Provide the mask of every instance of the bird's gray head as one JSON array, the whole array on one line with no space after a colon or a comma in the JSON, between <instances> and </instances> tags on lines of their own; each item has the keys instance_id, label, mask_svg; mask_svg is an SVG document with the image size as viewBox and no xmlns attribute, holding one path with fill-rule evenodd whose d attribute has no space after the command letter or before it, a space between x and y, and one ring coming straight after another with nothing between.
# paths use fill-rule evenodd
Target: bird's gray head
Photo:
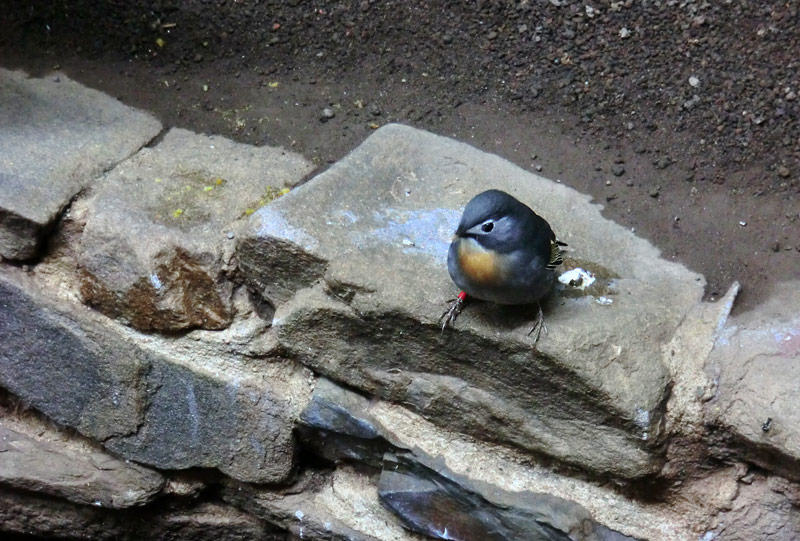
<instances>
[{"instance_id":1,"label":"bird's gray head","mask_svg":"<svg viewBox=\"0 0 800 541\"><path fill-rule=\"evenodd\" d=\"M521 248L524 244L525 236L530 232L531 221L536 216L531 209L512 196L500 190L489 190L476 195L466 206L455 235L462 238L473 238L485 248L494 251L505 253Z\"/></svg>"}]
</instances>

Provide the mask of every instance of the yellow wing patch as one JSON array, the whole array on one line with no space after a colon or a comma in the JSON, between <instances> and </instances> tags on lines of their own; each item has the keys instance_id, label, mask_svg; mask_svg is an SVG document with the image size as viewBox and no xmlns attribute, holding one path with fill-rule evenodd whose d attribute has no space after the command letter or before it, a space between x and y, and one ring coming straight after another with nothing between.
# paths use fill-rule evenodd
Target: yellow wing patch
<instances>
[{"instance_id":1,"label":"yellow wing patch","mask_svg":"<svg viewBox=\"0 0 800 541\"><path fill-rule=\"evenodd\" d=\"M458 259L462 271L469 279L477 284L490 285L496 284L502 279L498 257L493 253L471 245L472 243L462 241L459 245L458 250Z\"/></svg>"},{"instance_id":2,"label":"yellow wing patch","mask_svg":"<svg viewBox=\"0 0 800 541\"><path fill-rule=\"evenodd\" d=\"M550 243L550 258L548 263L546 266L547 269L552 270L557 266L563 263L563 252L560 246L566 246L566 244L562 242L553 239Z\"/></svg>"}]
</instances>

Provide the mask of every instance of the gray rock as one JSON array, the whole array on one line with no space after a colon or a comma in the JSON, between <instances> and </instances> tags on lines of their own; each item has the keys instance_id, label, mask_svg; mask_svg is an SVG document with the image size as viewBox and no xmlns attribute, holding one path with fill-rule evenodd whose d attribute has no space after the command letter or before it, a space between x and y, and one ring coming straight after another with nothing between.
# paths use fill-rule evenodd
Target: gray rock
<instances>
[{"instance_id":1,"label":"gray rock","mask_svg":"<svg viewBox=\"0 0 800 541\"><path fill-rule=\"evenodd\" d=\"M0 69L0 125L3 131L0 141L0 256L7 259L23 260L35 257L42 238L73 197L92 183L101 173L134 153L159 133L162 125L150 115L126 106L107 95L85 87L62 75L55 82L52 78L30 79L24 73Z\"/></svg>"},{"instance_id":2,"label":"gray rock","mask_svg":"<svg viewBox=\"0 0 800 541\"><path fill-rule=\"evenodd\" d=\"M716 394L706 407L707 423L716 428L712 433L715 441L712 451L716 453L731 453L794 481L800 480L800 388L796 385L800 378L800 316L796 310L800 303L799 282L783 283L770 300L753 310L731 318L729 324L720 334L706 364L706 373L717 385Z\"/></svg>"},{"instance_id":3,"label":"gray rock","mask_svg":"<svg viewBox=\"0 0 800 541\"><path fill-rule=\"evenodd\" d=\"M16 488L63 498L73 502L118 509L144 505L153 499L165 486L165 479L161 474L138 465L118 459L75 437L70 437L43 424L31 420L13 419L6 414L0 420L0 484Z\"/></svg>"},{"instance_id":4,"label":"gray rock","mask_svg":"<svg viewBox=\"0 0 800 541\"><path fill-rule=\"evenodd\" d=\"M47 298L52 292L36 293L36 285L10 271L0 277L0 384L61 424L73 427L124 457L163 469L202 467L218 468L234 478L255 482L281 482L292 473L294 456L293 423L298 413L291 402L306 389L305 375L290 367L274 363L256 372L243 365L239 356L205 348L199 338L169 339L141 336L77 304L57 305Z\"/></svg>"},{"instance_id":5,"label":"gray rock","mask_svg":"<svg viewBox=\"0 0 800 541\"><path fill-rule=\"evenodd\" d=\"M143 330L177 331L194 328L218 329L231 323L231 284L223 277L226 249L232 242L228 235L233 222L281 194L281 190L298 182L312 170L312 164L298 155L279 148L253 146L235 143L225 138L200 135L173 128L156 147L144 149L104 177L102 187L90 201L87 220L78 252L78 260L82 273L81 292L86 302L102 312Z\"/></svg>"},{"instance_id":6,"label":"gray rock","mask_svg":"<svg viewBox=\"0 0 800 541\"><path fill-rule=\"evenodd\" d=\"M613 540L634 539L597 525L586 510L575 503L549 495L526 492L507 492L497 487L481 486L453 473L443 463L433 464L417 452L395 455L387 453L377 492L382 503L398 515L409 529L435 539L488 540L505 541L539 539L556 541Z\"/></svg>"},{"instance_id":7,"label":"gray rock","mask_svg":"<svg viewBox=\"0 0 800 541\"><path fill-rule=\"evenodd\" d=\"M0 385L29 403L58 423L78 429L82 433L101 441L114 436L123 436L135 433L144 420L147 404L147 391L145 377L151 362L148 356L113 334L86 309L79 307L69 315L56 310L47 299L48 293L38 291L38 286L25 276L6 270L0 276Z\"/></svg>"},{"instance_id":8,"label":"gray rock","mask_svg":"<svg viewBox=\"0 0 800 541\"><path fill-rule=\"evenodd\" d=\"M384 454L388 451L400 451L401 448L394 446L384 437L383 433L371 418L368 412L369 405L367 399L353 392L344 389L324 378L320 378L316 382L311 401L301 414L297 432L304 445L323 458L335 462L343 460L355 461L377 468L382 468Z\"/></svg>"},{"instance_id":9,"label":"gray rock","mask_svg":"<svg viewBox=\"0 0 800 541\"><path fill-rule=\"evenodd\" d=\"M129 510L124 513L95 506L80 505L24 493L5 490L0 487L0 532L47 538L138 541L142 539L160 539L210 541L239 541L253 539L268 541L284 541L287 533L262 521L228 506L208 503L186 508L150 508L139 510Z\"/></svg>"},{"instance_id":10,"label":"gray rock","mask_svg":"<svg viewBox=\"0 0 800 541\"><path fill-rule=\"evenodd\" d=\"M221 492L222 499L270 523L277 524L300 538L324 541L423 541L424 537L404 530L397 518L380 504L375 487L375 476L367 475L347 466L342 466L331 472L306 472L295 485L282 490L232 483L228 483Z\"/></svg>"},{"instance_id":11,"label":"gray rock","mask_svg":"<svg viewBox=\"0 0 800 541\"><path fill-rule=\"evenodd\" d=\"M243 273L277 308L273 324L282 347L319 373L386 399L406 403L439 425L552 456L584 468L631 478L656 472L661 461L653 446L660 441L668 378L661 350L687 312L701 300L704 282L700 276L659 258L656 248L600 216L600 208L575 191L519 169L508 162L452 140L392 124L377 131L362 146L321 175L253 215L247 229L238 234L237 256ZM503 189L532 205L570 246L571 264L592 269L605 285L590 292L571 291L556 295L544 307L550 333L534 349L527 333L535 312L478 303L467 308L454 329L442 334L436 322L455 292L444 265L449 241L462 207L475 193L490 187ZM612 299L612 304L600 305L594 295Z\"/></svg>"},{"instance_id":12,"label":"gray rock","mask_svg":"<svg viewBox=\"0 0 800 541\"><path fill-rule=\"evenodd\" d=\"M319 379L316 383L312 399L300 418L301 424L298 430L306 446L324 458L335 461L347 460L382 468L378 490L381 499L411 530L434 537L461 539L529 539L534 531L546 539L547 532L555 532L554 540L571 533L575 539L630 539L599 524L581 506L562 498L525 491L508 492L494 485L454 473L446 464L447 458L439 457L433 461L422 449L406 450L417 445L435 445L433 436L418 425L414 427L414 440L408 440L391 429L399 423L384 424L372 414L380 405L324 379Z\"/></svg>"}]
</instances>

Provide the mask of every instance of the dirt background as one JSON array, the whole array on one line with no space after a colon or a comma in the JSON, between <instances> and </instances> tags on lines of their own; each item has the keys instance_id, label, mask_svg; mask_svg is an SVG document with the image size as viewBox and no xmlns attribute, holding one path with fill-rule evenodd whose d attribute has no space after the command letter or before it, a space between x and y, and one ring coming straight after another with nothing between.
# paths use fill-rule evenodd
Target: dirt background
<instances>
[{"instance_id":1,"label":"dirt background","mask_svg":"<svg viewBox=\"0 0 800 541\"><path fill-rule=\"evenodd\" d=\"M751 310L767 297L775 282L800 278L800 19L797 2L757 1L600 1L592 0L311 2L302 0L33 1L0 1L0 65L42 75L56 70L158 116L165 125L224 135L245 143L281 145L304 154L324 169L363 141L377 126L397 121L459 139L589 194L606 207L603 214L656 244L667 258L679 260L708 278L707 297L717 298L737 279L744 286L735 311Z\"/></svg>"}]
</instances>

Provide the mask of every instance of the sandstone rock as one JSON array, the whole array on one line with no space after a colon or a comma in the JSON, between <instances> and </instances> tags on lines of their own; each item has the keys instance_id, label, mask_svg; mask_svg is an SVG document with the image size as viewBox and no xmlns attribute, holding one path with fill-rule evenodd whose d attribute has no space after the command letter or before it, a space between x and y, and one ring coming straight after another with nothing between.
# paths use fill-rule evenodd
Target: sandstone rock
<instances>
[{"instance_id":1,"label":"sandstone rock","mask_svg":"<svg viewBox=\"0 0 800 541\"><path fill-rule=\"evenodd\" d=\"M148 114L135 110L104 94L85 87L62 75L29 79L25 73L0 69L0 124L4 133L0 140L0 256L7 259L24 260L34 258L42 238L73 197L92 183L104 171L131 155L159 133L162 124Z\"/></svg>"},{"instance_id":2,"label":"sandstone rock","mask_svg":"<svg viewBox=\"0 0 800 541\"><path fill-rule=\"evenodd\" d=\"M103 541L158 539L210 541L239 541L253 539L268 541L284 541L286 533L251 516L229 507L211 503L201 504L192 508L130 510L124 513L93 506L78 505L35 495L4 490L0 487L0 532L45 538L88 539Z\"/></svg>"},{"instance_id":3,"label":"sandstone rock","mask_svg":"<svg viewBox=\"0 0 800 541\"><path fill-rule=\"evenodd\" d=\"M631 479L657 472L661 461L653 446L660 442L669 375L660 351L685 315L701 300L704 279L680 266L660 259L656 248L600 216L600 208L575 191L526 172L505 161L458 142L402 126L383 127L338 164L286 196L259 210L238 238L237 253L241 271L277 308L273 325L283 347L317 372L388 400L406 403L439 425L550 456L583 468ZM535 351L527 334L535 311L475 303L467 308L453 329L442 334L436 322L455 292L444 265L449 241L464 203L476 193L491 187L509 191L547 218L570 248L571 265L591 269L600 279L594 290L561 292L545 304L549 332Z\"/></svg>"},{"instance_id":4,"label":"sandstone rock","mask_svg":"<svg viewBox=\"0 0 800 541\"><path fill-rule=\"evenodd\" d=\"M236 221L282 193L281 189L294 185L312 170L312 164L298 155L279 148L259 147L235 143L225 138L201 135L173 128L156 147L145 149L107 174L98 192L89 202L88 216L78 252L78 259L82 272L81 292L86 302L102 312L143 330L177 331L194 328L218 329L231 323L231 283L223 277L228 245L233 247L232 224Z\"/></svg>"},{"instance_id":5,"label":"sandstone rock","mask_svg":"<svg viewBox=\"0 0 800 541\"><path fill-rule=\"evenodd\" d=\"M97 440L124 457L163 469L202 467L216 468L237 479L256 482L281 482L292 473L294 457L293 423L302 405L307 386L306 375L290 365L273 363L256 371L242 363L241 357L215 349L203 350L203 342L194 337L175 339L142 336L79 305L57 305L46 298L47 292L36 293L36 284L9 271L0 275L0 384L51 418Z\"/></svg>"},{"instance_id":6,"label":"sandstone rock","mask_svg":"<svg viewBox=\"0 0 800 541\"><path fill-rule=\"evenodd\" d=\"M800 379L800 317L796 308L800 305L799 282L785 282L769 301L751 311L732 318L729 324L720 334L706 364L707 375L717 384L716 394L706 407L707 423L712 427L712 452L719 454L732 454L795 481L800 480L800 388L797 384Z\"/></svg>"},{"instance_id":7,"label":"sandstone rock","mask_svg":"<svg viewBox=\"0 0 800 541\"><path fill-rule=\"evenodd\" d=\"M351 467L343 466L332 472L308 472L293 486L281 491L270 490L253 486L231 483L223 489L222 496L224 500L268 522L279 525L300 538L324 541L422 541L425 537L405 531L394 516L380 504L375 488L376 478L359 472Z\"/></svg>"},{"instance_id":8,"label":"sandstone rock","mask_svg":"<svg viewBox=\"0 0 800 541\"><path fill-rule=\"evenodd\" d=\"M800 538L800 513L797 498L793 501L783 493L782 487L785 482L779 478L771 477L765 479L763 475L754 475L746 483L740 482L738 486L738 495L727 512L722 513L717 517L718 525L711 533L715 541L747 541L757 539L767 539L779 541L794 541Z\"/></svg>"},{"instance_id":9,"label":"sandstone rock","mask_svg":"<svg viewBox=\"0 0 800 541\"><path fill-rule=\"evenodd\" d=\"M670 370L672 385L666 413L667 449L667 461L660 474L665 478L679 480L702 470L709 454L709 450L706 438L705 405L714 395L715 383L706 373L705 366L716 341L723 330L739 290L739 284L734 282L727 293L716 302L699 304L689 312L670 342L664 346L666 364Z\"/></svg>"},{"instance_id":10,"label":"sandstone rock","mask_svg":"<svg viewBox=\"0 0 800 541\"><path fill-rule=\"evenodd\" d=\"M89 504L111 508L125 508L144 505L153 499L165 485L165 478L156 472L132 463L118 459L75 437L70 437L40 423L12 418L0 411L0 484L63 498L76 503Z\"/></svg>"}]
</instances>

